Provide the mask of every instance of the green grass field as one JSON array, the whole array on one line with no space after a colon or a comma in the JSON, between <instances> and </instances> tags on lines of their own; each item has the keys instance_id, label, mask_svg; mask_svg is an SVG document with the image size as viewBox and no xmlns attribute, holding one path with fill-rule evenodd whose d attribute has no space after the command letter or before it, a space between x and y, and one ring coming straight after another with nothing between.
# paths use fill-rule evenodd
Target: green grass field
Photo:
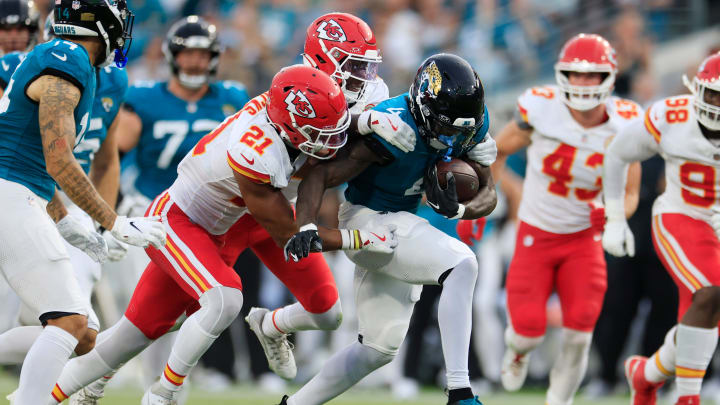
<instances>
[{"instance_id":1,"label":"green grass field","mask_svg":"<svg viewBox=\"0 0 720 405\"><path fill-rule=\"evenodd\" d=\"M229 391L221 393L213 393L203 392L198 386L193 388L187 405L275 405L279 402L281 395L263 393L250 386L238 386ZM387 390L374 390L354 389L329 403L336 405L372 405L376 404L391 405L446 405L446 398L440 390L424 390L418 398L407 401L400 401L394 400ZM513 394L499 394L480 398L485 405L544 405L544 393L540 391L530 391ZM139 404L142 393L138 390L119 390L115 389L108 392L106 397L100 403L104 405L128 405ZM619 396L601 400L587 400L579 398L573 403L577 405L626 405L630 402L628 396ZM0 375L0 404L6 404L5 396L16 388L17 380L6 375Z\"/></svg>"}]
</instances>

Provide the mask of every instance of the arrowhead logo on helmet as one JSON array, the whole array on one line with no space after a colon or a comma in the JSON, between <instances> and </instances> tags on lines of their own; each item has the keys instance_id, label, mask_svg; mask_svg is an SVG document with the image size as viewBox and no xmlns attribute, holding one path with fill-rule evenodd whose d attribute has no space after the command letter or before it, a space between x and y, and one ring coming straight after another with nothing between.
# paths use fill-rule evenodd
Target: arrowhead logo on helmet
<instances>
[{"instance_id":1,"label":"arrowhead logo on helmet","mask_svg":"<svg viewBox=\"0 0 720 405\"><path fill-rule=\"evenodd\" d=\"M324 21L318 26L317 30L318 34L318 38L333 41L340 42L344 42L348 39L346 35L340 24L333 19L327 20L329 21Z\"/></svg>"},{"instance_id":2,"label":"arrowhead logo on helmet","mask_svg":"<svg viewBox=\"0 0 720 405\"><path fill-rule=\"evenodd\" d=\"M285 102L287 106L287 110L296 115L306 118L316 118L316 114L314 109L312 105L309 101L305 94L301 91L297 90L291 90L285 98Z\"/></svg>"}]
</instances>

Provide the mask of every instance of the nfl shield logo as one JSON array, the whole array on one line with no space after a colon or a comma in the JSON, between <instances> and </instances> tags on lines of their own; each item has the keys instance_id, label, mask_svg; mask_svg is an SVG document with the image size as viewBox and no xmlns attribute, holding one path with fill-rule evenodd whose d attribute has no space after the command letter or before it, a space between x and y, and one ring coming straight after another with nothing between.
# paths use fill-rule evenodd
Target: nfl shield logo
<instances>
[{"instance_id":1,"label":"nfl shield logo","mask_svg":"<svg viewBox=\"0 0 720 405\"><path fill-rule=\"evenodd\" d=\"M78 10L81 6L81 4L79 0L73 0L72 4L71 6L73 10Z\"/></svg>"}]
</instances>

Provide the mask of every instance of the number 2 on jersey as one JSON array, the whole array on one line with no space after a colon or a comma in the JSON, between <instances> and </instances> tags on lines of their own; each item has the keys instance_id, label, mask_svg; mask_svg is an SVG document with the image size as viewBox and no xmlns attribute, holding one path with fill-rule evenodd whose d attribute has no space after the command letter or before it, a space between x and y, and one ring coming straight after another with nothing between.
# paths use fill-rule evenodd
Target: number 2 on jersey
<instances>
[{"instance_id":1,"label":"number 2 on jersey","mask_svg":"<svg viewBox=\"0 0 720 405\"><path fill-rule=\"evenodd\" d=\"M554 152L544 158L542 172L553 179L548 186L548 190L550 193L564 197L568 197L571 188L566 184L574 180L571 171L576 156L577 148L566 144L560 144ZM593 200L601 192L600 188L602 184L602 178L598 177L595 184L598 188L592 189L574 188L575 196L580 200L586 201ZM589 167L594 168L603 163L603 154L599 153L592 153L586 160L585 165Z\"/></svg>"}]
</instances>

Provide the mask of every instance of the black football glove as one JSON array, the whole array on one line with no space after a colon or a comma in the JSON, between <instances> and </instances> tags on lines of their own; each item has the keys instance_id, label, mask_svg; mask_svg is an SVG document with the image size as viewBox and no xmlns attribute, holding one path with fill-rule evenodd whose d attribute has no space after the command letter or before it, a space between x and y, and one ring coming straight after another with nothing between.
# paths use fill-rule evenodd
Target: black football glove
<instances>
[{"instance_id":1,"label":"black football glove","mask_svg":"<svg viewBox=\"0 0 720 405\"><path fill-rule=\"evenodd\" d=\"M454 175L450 172L446 173L447 186L444 190L440 187L437 176L437 169L434 164L425 172L424 185L426 195L427 203L437 213L451 219L457 219L462 217L465 210L465 206L459 203L456 190L456 185Z\"/></svg>"},{"instance_id":2,"label":"black football glove","mask_svg":"<svg viewBox=\"0 0 720 405\"><path fill-rule=\"evenodd\" d=\"M313 224L308 224L301 227L299 232L295 234L289 239L284 248L284 256L287 263L291 257L295 263L308 256L310 252L322 252L322 241L317 231L317 227Z\"/></svg>"}]
</instances>

